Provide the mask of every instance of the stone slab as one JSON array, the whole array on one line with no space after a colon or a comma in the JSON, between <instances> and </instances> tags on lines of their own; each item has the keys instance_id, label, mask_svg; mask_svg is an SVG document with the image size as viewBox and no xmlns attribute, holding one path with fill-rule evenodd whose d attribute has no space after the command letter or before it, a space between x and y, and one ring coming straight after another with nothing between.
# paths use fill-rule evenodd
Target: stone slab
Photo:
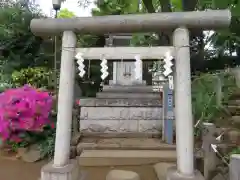
<instances>
[{"instance_id":1,"label":"stone slab","mask_svg":"<svg viewBox=\"0 0 240 180\"><path fill-rule=\"evenodd\" d=\"M102 99L92 98L89 98L85 99L80 99L80 106L83 107L97 107L95 106L108 107L162 107L162 103L161 99L155 99L157 98L152 99L148 98L150 99L125 99L127 98L121 99Z\"/></svg>"},{"instance_id":2,"label":"stone slab","mask_svg":"<svg viewBox=\"0 0 240 180\"><path fill-rule=\"evenodd\" d=\"M135 173L137 172L122 170L113 170L109 171L109 172L106 177L106 180L140 180L140 178L139 174Z\"/></svg>"},{"instance_id":3,"label":"stone slab","mask_svg":"<svg viewBox=\"0 0 240 180\"><path fill-rule=\"evenodd\" d=\"M153 133L147 132L149 133L143 132L113 132L109 133L99 132L88 132L84 131L86 132L81 132L81 133L83 137L96 138L127 138L161 138L161 133L163 132L151 132Z\"/></svg>"},{"instance_id":4,"label":"stone slab","mask_svg":"<svg viewBox=\"0 0 240 180\"><path fill-rule=\"evenodd\" d=\"M161 162L176 162L176 152L174 149L173 151L167 150L83 150L79 158L79 162L80 166L121 166L146 165L153 164Z\"/></svg>"},{"instance_id":5,"label":"stone slab","mask_svg":"<svg viewBox=\"0 0 240 180\"><path fill-rule=\"evenodd\" d=\"M176 167L171 167L169 168L168 168L166 176L166 180L205 180L201 173L200 172L196 170L193 176L185 176L181 174L178 172Z\"/></svg>"},{"instance_id":6,"label":"stone slab","mask_svg":"<svg viewBox=\"0 0 240 180\"><path fill-rule=\"evenodd\" d=\"M106 92L130 92L139 93L137 92L144 93L149 93L153 92L153 90L152 86L138 85L127 85L123 86L119 85L105 85L107 86L103 86L103 91Z\"/></svg>"},{"instance_id":7,"label":"stone slab","mask_svg":"<svg viewBox=\"0 0 240 180\"><path fill-rule=\"evenodd\" d=\"M97 98L113 98L117 99L122 98L130 98L134 99L139 98L141 99L146 98L154 98L159 99L161 97L159 92L145 93L127 93L123 92L119 93L111 92L106 92L102 91L104 92L98 92L96 95Z\"/></svg>"},{"instance_id":8,"label":"stone slab","mask_svg":"<svg viewBox=\"0 0 240 180\"><path fill-rule=\"evenodd\" d=\"M133 85L146 85L146 83L147 85L146 80L142 80L142 82L141 83L137 82L132 82ZM109 85L113 85L111 86L117 85L116 82L115 84L113 80L109 80ZM120 85L120 84L119 83L119 85Z\"/></svg>"},{"instance_id":9,"label":"stone slab","mask_svg":"<svg viewBox=\"0 0 240 180\"><path fill-rule=\"evenodd\" d=\"M162 121L160 120L149 120L151 121L145 120L80 120L80 131L84 133L85 132L100 132L105 133L124 132L135 132L154 133L159 133L161 129L162 125Z\"/></svg>"},{"instance_id":10,"label":"stone slab","mask_svg":"<svg viewBox=\"0 0 240 180\"><path fill-rule=\"evenodd\" d=\"M162 115L163 111L162 108L158 107L82 107L81 110L80 116L80 120L99 120L97 121L106 120L114 120L118 121L125 120L161 120L163 119Z\"/></svg>"},{"instance_id":11,"label":"stone slab","mask_svg":"<svg viewBox=\"0 0 240 180\"><path fill-rule=\"evenodd\" d=\"M100 138L102 139L96 138L83 138L79 144L77 145L77 149L78 155L84 150L133 150L176 150L176 146L175 145L171 145L161 142L160 138L148 138L144 137L146 138Z\"/></svg>"}]
</instances>

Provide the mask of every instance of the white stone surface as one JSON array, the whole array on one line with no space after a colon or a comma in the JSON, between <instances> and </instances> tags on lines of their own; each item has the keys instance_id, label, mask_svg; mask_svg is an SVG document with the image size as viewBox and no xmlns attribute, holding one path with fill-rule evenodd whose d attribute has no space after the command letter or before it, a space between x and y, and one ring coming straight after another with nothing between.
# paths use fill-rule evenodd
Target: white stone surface
<instances>
[{"instance_id":1,"label":"white stone surface","mask_svg":"<svg viewBox=\"0 0 240 180\"><path fill-rule=\"evenodd\" d=\"M80 126L80 130L83 132L155 132L160 132L162 125L162 107L81 107Z\"/></svg>"},{"instance_id":2,"label":"white stone surface","mask_svg":"<svg viewBox=\"0 0 240 180\"><path fill-rule=\"evenodd\" d=\"M54 159L54 165L59 166L64 166L68 163L69 159L70 149L71 131L72 123L72 116L73 102L74 94L75 72L75 66L74 57L75 53L73 49L76 45L77 40L75 32L69 31L64 31L62 39L62 53L61 58L60 79L58 97L58 106L56 132L55 148Z\"/></svg>"},{"instance_id":3,"label":"white stone surface","mask_svg":"<svg viewBox=\"0 0 240 180\"><path fill-rule=\"evenodd\" d=\"M162 118L162 108L160 107L82 107L81 110L80 119L83 120L131 120L157 120L157 119L161 120Z\"/></svg>"},{"instance_id":4,"label":"white stone surface","mask_svg":"<svg viewBox=\"0 0 240 180\"><path fill-rule=\"evenodd\" d=\"M192 108L191 85L191 78L190 59L189 36L189 30L185 28L177 28L173 34L173 44L176 49L175 56L175 89L174 93L175 99L175 109L176 129L177 129L176 133L177 155L177 171L184 175L189 176L194 175L194 145L193 126L194 128L193 121Z\"/></svg>"},{"instance_id":5,"label":"white stone surface","mask_svg":"<svg viewBox=\"0 0 240 180\"><path fill-rule=\"evenodd\" d=\"M127 85L132 85L135 80L135 71L134 73L135 66L134 62L114 62L113 65L113 82L114 84Z\"/></svg>"},{"instance_id":6,"label":"white stone surface","mask_svg":"<svg viewBox=\"0 0 240 180\"><path fill-rule=\"evenodd\" d=\"M123 170L112 170L107 174L106 179L107 180L140 180L140 177L136 172Z\"/></svg>"},{"instance_id":7,"label":"white stone surface","mask_svg":"<svg viewBox=\"0 0 240 180\"><path fill-rule=\"evenodd\" d=\"M162 125L162 121L160 120L150 120L152 121L146 120L99 120L81 120L80 123L80 128L81 132L159 132L161 129Z\"/></svg>"}]
</instances>

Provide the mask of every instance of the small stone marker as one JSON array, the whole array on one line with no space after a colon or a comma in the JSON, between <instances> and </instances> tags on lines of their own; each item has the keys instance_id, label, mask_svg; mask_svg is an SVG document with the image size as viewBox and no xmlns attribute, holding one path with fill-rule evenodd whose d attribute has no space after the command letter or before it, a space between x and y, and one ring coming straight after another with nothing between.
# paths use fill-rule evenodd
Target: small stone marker
<instances>
[{"instance_id":1,"label":"small stone marker","mask_svg":"<svg viewBox=\"0 0 240 180\"><path fill-rule=\"evenodd\" d=\"M119 170L112 170L107 174L106 179L107 180L140 180L140 176L135 172L131 171Z\"/></svg>"},{"instance_id":2,"label":"small stone marker","mask_svg":"<svg viewBox=\"0 0 240 180\"><path fill-rule=\"evenodd\" d=\"M230 180L239 180L240 178L240 154L233 154L232 156L231 154L230 165L229 169L230 173Z\"/></svg>"}]
</instances>

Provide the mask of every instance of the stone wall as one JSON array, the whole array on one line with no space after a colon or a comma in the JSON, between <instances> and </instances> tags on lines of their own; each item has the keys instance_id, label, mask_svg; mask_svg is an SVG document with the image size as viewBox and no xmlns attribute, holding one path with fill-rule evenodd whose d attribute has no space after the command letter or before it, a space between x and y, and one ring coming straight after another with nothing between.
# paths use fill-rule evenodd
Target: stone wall
<instances>
[{"instance_id":1,"label":"stone wall","mask_svg":"<svg viewBox=\"0 0 240 180\"><path fill-rule=\"evenodd\" d=\"M81 107L80 124L80 130L83 132L140 132L158 132L161 130L163 117L162 111L162 107Z\"/></svg>"}]
</instances>

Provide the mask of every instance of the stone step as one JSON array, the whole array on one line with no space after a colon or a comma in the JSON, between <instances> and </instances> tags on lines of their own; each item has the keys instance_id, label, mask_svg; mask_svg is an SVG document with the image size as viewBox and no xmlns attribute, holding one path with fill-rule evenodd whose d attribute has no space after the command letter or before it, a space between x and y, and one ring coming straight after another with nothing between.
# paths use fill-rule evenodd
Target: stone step
<instances>
[{"instance_id":1,"label":"stone step","mask_svg":"<svg viewBox=\"0 0 240 180\"><path fill-rule=\"evenodd\" d=\"M149 164L155 164L161 162L175 162L176 160L176 151L174 150L122 150L83 150L83 151L79 157L79 162L80 166L132 166L136 166L141 165L141 166Z\"/></svg>"},{"instance_id":2,"label":"stone step","mask_svg":"<svg viewBox=\"0 0 240 180\"><path fill-rule=\"evenodd\" d=\"M136 120L163 120L163 109L160 107L82 107L81 110L80 119L83 120L98 120L96 121L105 120L117 120L115 121L122 120L129 120L127 121Z\"/></svg>"},{"instance_id":3,"label":"stone step","mask_svg":"<svg viewBox=\"0 0 240 180\"><path fill-rule=\"evenodd\" d=\"M146 138L148 137L135 138L129 137L131 138L99 138L83 137L80 142L77 146L77 154L80 155L83 150L175 150L177 146L164 143L159 139L161 138Z\"/></svg>"},{"instance_id":4,"label":"stone step","mask_svg":"<svg viewBox=\"0 0 240 180\"><path fill-rule=\"evenodd\" d=\"M232 100L240 99L240 90L239 89L237 90L232 94L230 95L229 99Z\"/></svg>"},{"instance_id":5,"label":"stone step","mask_svg":"<svg viewBox=\"0 0 240 180\"><path fill-rule=\"evenodd\" d=\"M93 98L87 98L85 99L80 99L80 106L85 107L97 107L95 106L104 107L162 107L162 102L160 99L152 98L146 99L148 98L140 99L128 99L124 98L120 99L111 99Z\"/></svg>"},{"instance_id":6,"label":"stone step","mask_svg":"<svg viewBox=\"0 0 240 180\"><path fill-rule=\"evenodd\" d=\"M139 93L137 92L144 93L149 93L153 92L152 86L138 85L125 85L127 86L114 85L110 86L106 85L107 86L103 86L103 91L106 92L132 92Z\"/></svg>"},{"instance_id":7,"label":"stone step","mask_svg":"<svg viewBox=\"0 0 240 180\"><path fill-rule=\"evenodd\" d=\"M233 123L238 124L240 124L240 116L232 116L231 121L232 119Z\"/></svg>"},{"instance_id":8,"label":"stone step","mask_svg":"<svg viewBox=\"0 0 240 180\"><path fill-rule=\"evenodd\" d=\"M122 93L108 92L100 92L96 94L96 97L99 98L103 98L107 99L105 98L111 99L109 98L120 99L128 98L131 99L141 99L146 98L159 99L161 98L161 94L159 92L139 93L140 92L136 93L133 92L129 93L131 92L126 93L120 92Z\"/></svg>"},{"instance_id":9,"label":"stone step","mask_svg":"<svg viewBox=\"0 0 240 180\"><path fill-rule=\"evenodd\" d=\"M239 105L240 107L240 100L229 100L229 101L222 103L227 105L238 106Z\"/></svg>"},{"instance_id":10,"label":"stone step","mask_svg":"<svg viewBox=\"0 0 240 180\"><path fill-rule=\"evenodd\" d=\"M161 131L156 132L149 133L141 132L113 132L109 133L95 132L81 132L80 135L82 139L82 137L87 138L91 138L104 139L109 138L107 139L120 138L128 138L126 139L133 138L156 138L161 139Z\"/></svg>"},{"instance_id":11,"label":"stone step","mask_svg":"<svg viewBox=\"0 0 240 180\"><path fill-rule=\"evenodd\" d=\"M159 132L162 126L163 114L161 107L82 107L80 115L80 128L81 132L100 132L104 133L121 132L143 132L148 133Z\"/></svg>"},{"instance_id":12,"label":"stone step","mask_svg":"<svg viewBox=\"0 0 240 180\"><path fill-rule=\"evenodd\" d=\"M240 105L228 105L227 108L229 112L233 115L240 115Z\"/></svg>"}]
</instances>

